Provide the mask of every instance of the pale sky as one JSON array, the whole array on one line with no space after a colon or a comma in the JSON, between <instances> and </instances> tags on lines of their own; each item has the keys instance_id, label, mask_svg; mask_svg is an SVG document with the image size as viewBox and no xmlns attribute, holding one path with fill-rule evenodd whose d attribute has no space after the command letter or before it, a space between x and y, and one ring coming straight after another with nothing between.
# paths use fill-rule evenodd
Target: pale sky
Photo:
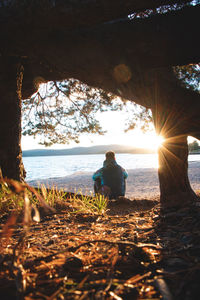
<instances>
[{"instance_id":1,"label":"pale sky","mask_svg":"<svg viewBox=\"0 0 200 300\"><path fill-rule=\"evenodd\" d=\"M77 144L73 142L64 145L56 144L50 147L46 148L38 143L39 142L39 138L34 139L33 137L29 136L22 136L22 140L21 144L22 146L22 150L37 149L62 149L76 147L86 147L90 146L99 145L118 144L130 146L137 148L144 148L156 150L162 141L162 137L158 137L153 129L153 125L151 131L144 133L138 129L133 130L126 133L124 131L127 117L127 113L125 109L121 111L112 111L102 112L97 113L96 117L99 121L104 131L108 132L104 135L85 134L80 137L80 142L81 143ZM47 85L43 84L40 91L46 93ZM195 139L189 137L189 142L191 142ZM134 112L132 117L134 118Z\"/></svg>"},{"instance_id":2,"label":"pale sky","mask_svg":"<svg viewBox=\"0 0 200 300\"><path fill-rule=\"evenodd\" d=\"M45 149L59 149L77 147L81 146L85 147L97 145L108 144L119 144L131 146L140 148L156 149L160 141L160 139L156 136L155 132L151 132L144 134L138 129L127 132L129 133L124 133L124 126L126 118L126 113L118 111L116 112L109 112L111 111L99 114L98 118L104 131L105 129L107 132L104 136L94 135L90 135L86 134L80 138L80 143L78 144L72 142L69 144L62 145L56 144ZM41 149L46 147L38 144L36 139L32 137L22 137L22 150L35 149Z\"/></svg>"}]
</instances>

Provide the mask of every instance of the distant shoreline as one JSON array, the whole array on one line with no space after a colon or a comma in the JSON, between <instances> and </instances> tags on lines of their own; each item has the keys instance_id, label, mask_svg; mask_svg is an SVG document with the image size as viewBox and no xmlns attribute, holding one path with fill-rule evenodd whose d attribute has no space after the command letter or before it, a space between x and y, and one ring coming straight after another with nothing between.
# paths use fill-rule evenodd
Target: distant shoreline
<instances>
[{"instance_id":1,"label":"distant shoreline","mask_svg":"<svg viewBox=\"0 0 200 300\"><path fill-rule=\"evenodd\" d=\"M66 149L40 149L26 150L22 152L23 157L47 156L52 156L73 155L82 155L101 154L105 154L105 152L110 150L115 151L116 154L146 154L153 154L157 152L155 151L150 149L138 148L133 147L124 145L118 145L115 144L111 145L98 145L90 147L77 147Z\"/></svg>"},{"instance_id":2,"label":"distant shoreline","mask_svg":"<svg viewBox=\"0 0 200 300\"><path fill-rule=\"evenodd\" d=\"M112 144L110 145L99 145L88 147L77 147L66 149L39 149L25 150L22 152L22 156L24 157L28 157L49 156L56 156L75 155L90 155L105 154L105 152L110 150L115 151L116 154L154 154L158 152L156 151L151 149L139 148L123 145ZM191 152L189 152L189 155L200 154L200 151L196 152L197 151Z\"/></svg>"},{"instance_id":3,"label":"distant shoreline","mask_svg":"<svg viewBox=\"0 0 200 300\"><path fill-rule=\"evenodd\" d=\"M200 154L200 151L196 152L189 152L189 156L191 153L192 155L199 154Z\"/></svg>"},{"instance_id":4,"label":"distant shoreline","mask_svg":"<svg viewBox=\"0 0 200 300\"><path fill-rule=\"evenodd\" d=\"M75 155L73 156L80 155L92 155L105 154L105 152L101 152L97 153L77 153L71 154L73 153L67 154L42 154L38 155L40 154L32 155L23 155L23 157L35 157L52 156L71 156ZM142 152L119 152L115 151L116 154L156 154L156 152L144 152L146 151ZM193 154L192 152L191 154Z\"/></svg>"}]
</instances>

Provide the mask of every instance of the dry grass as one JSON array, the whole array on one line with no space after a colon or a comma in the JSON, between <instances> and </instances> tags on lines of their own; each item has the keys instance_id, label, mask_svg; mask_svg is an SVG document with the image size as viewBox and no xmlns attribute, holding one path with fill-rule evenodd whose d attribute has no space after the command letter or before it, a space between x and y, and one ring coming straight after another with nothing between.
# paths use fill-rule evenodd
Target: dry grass
<instances>
[{"instance_id":1,"label":"dry grass","mask_svg":"<svg viewBox=\"0 0 200 300\"><path fill-rule=\"evenodd\" d=\"M0 205L0 214L7 213L13 210L21 212L27 209L34 209L37 207L45 209L47 211L53 211L57 208L73 206L74 211L80 210L81 211L100 214L105 212L108 203L107 198L102 195L88 196L83 195L80 190L78 193L68 193L61 189L60 190L56 187L48 188L43 185L39 188L35 189L27 184L25 183L20 183L16 181L7 179L1 179L0 196L1 200Z\"/></svg>"}]
</instances>

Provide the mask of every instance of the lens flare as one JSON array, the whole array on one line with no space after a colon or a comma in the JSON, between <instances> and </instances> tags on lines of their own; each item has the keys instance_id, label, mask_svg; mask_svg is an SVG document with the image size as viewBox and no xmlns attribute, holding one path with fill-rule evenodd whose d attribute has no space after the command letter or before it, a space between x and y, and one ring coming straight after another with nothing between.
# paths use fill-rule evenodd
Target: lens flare
<instances>
[{"instance_id":1,"label":"lens flare","mask_svg":"<svg viewBox=\"0 0 200 300\"><path fill-rule=\"evenodd\" d=\"M159 136L156 136L155 141L155 148L157 149L161 146L164 141L164 139L161 135L157 135Z\"/></svg>"}]
</instances>

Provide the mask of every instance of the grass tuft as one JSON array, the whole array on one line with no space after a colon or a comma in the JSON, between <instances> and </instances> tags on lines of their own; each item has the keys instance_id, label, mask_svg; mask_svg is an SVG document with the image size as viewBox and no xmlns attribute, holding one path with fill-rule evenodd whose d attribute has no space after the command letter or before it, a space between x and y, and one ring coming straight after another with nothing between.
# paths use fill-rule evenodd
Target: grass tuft
<instances>
[{"instance_id":1,"label":"grass tuft","mask_svg":"<svg viewBox=\"0 0 200 300\"><path fill-rule=\"evenodd\" d=\"M49 188L44 185L42 185L36 189L31 187L26 184L10 180L6 180L2 179L0 185L0 214L7 213L13 210L17 211L18 213L27 210L27 204L33 211L33 209L42 207L47 210L56 209L66 209L70 206L70 211L77 212L86 212L102 214L106 211L108 199L102 195L98 194L89 196L85 195L80 191L73 193L68 193L62 189L58 189L58 188L54 186Z\"/></svg>"},{"instance_id":2,"label":"grass tuft","mask_svg":"<svg viewBox=\"0 0 200 300\"><path fill-rule=\"evenodd\" d=\"M77 207L79 210L84 211L89 211L91 214L91 212L101 214L105 213L107 208L108 200L104 195L97 194L94 196L90 195L92 196L83 195L81 191L78 191L80 192L74 194L71 196L70 197L70 202L72 202L76 208Z\"/></svg>"}]
</instances>

